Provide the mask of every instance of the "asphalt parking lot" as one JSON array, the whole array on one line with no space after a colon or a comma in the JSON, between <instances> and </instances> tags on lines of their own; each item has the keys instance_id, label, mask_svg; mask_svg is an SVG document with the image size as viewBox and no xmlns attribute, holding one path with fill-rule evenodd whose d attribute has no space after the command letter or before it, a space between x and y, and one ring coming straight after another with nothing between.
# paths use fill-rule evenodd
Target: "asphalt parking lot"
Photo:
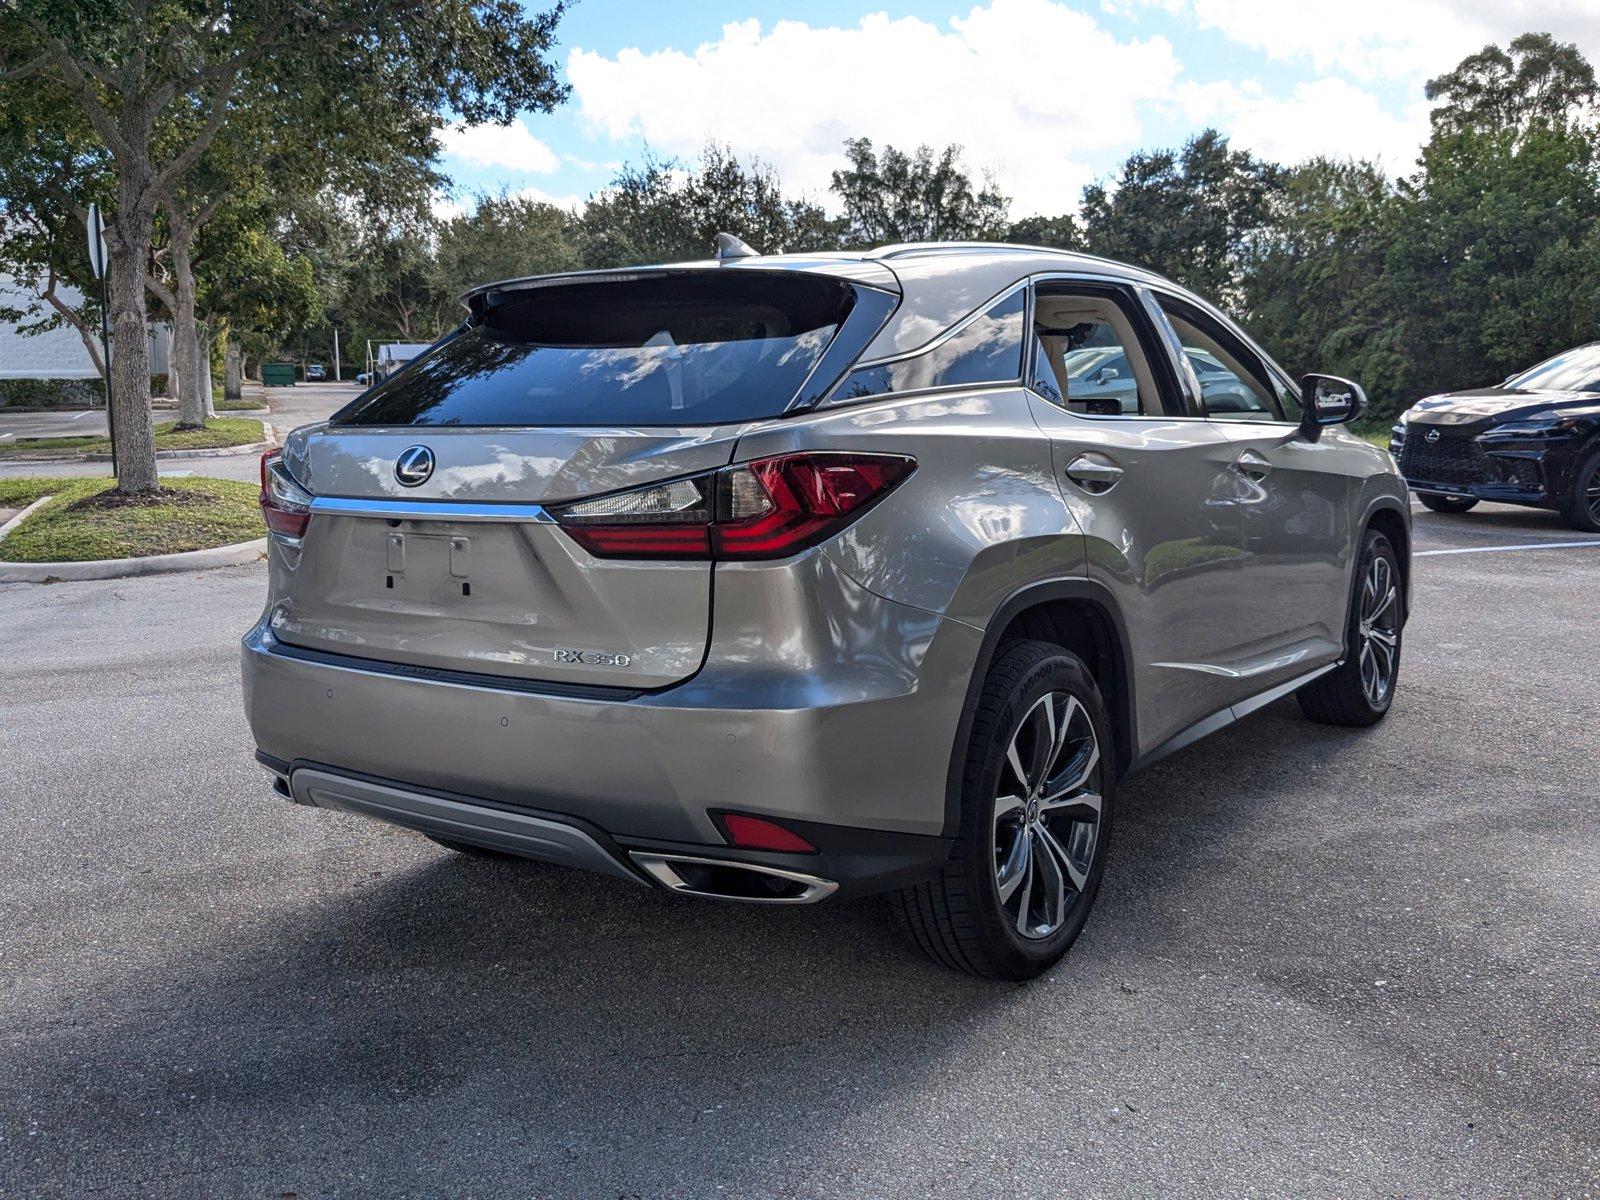
<instances>
[{"instance_id":1,"label":"asphalt parking lot","mask_svg":"<svg viewBox=\"0 0 1600 1200\"><path fill-rule=\"evenodd\" d=\"M0 1196L11 1196L1280 1196L1566 1196L1600 1189L1600 788L1600 551L1549 514L1485 507L1464 518L1418 513L1419 551L1536 544L1543 548L1421 556L1396 709L1378 729L1359 733L1306 724L1290 699L1125 783L1115 850L1094 920L1062 968L1029 986L998 986L944 973L901 942L875 901L778 911L697 903L551 867L498 865L452 855L412 834L274 800L251 756L239 699L236 642L261 602L260 567L101 583L0 586Z\"/></svg>"}]
</instances>

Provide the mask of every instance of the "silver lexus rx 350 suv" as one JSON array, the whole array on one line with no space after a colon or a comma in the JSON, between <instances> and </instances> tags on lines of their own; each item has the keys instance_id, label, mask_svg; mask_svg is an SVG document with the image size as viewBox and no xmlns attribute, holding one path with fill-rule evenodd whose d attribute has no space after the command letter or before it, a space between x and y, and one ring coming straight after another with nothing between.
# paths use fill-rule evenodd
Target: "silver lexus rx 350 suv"
<instances>
[{"instance_id":1,"label":"silver lexus rx 350 suv","mask_svg":"<svg viewBox=\"0 0 1600 1200\"><path fill-rule=\"evenodd\" d=\"M1054 962L1081 932L1106 867L1119 778L1291 691L1314 721L1374 724L1392 704L1408 602L1410 522L1406 489L1389 454L1340 428L1365 402L1354 383L1322 375L1295 382L1204 299L1140 269L1066 252L990 245L906 245L858 253L757 256L727 237L722 257L703 263L513 280L470 292L463 327L325 422L299 429L263 461L262 505L271 534L269 598L243 644L244 690L259 757L286 798L404 825L462 852L521 855L698 896L790 905L881 890L922 949L945 964L993 978L1029 978Z\"/></svg>"}]
</instances>

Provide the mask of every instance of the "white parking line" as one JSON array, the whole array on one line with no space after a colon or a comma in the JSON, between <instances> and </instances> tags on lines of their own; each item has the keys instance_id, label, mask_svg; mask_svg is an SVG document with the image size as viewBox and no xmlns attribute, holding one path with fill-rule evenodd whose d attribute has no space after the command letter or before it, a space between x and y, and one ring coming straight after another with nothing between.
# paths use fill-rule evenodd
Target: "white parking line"
<instances>
[{"instance_id":1,"label":"white parking line","mask_svg":"<svg viewBox=\"0 0 1600 1200\"><path fill-rule=\"evenodd\" d=\"M1450 555L1565 548L1600 547L1600 539L1591 541L1554 542L1428 550L1413 552L1413 557L1440 555Z\"/></svg>"},{"instance_id":2,"label":"white parking line","mask_svg":"<svg viewBox=\"0 0 1600 1200\"><path fill-rule=\"evenodd\" d=\"M95 415L94 412L86 411L77 414L70 418L73 421L77 421L87 417Z\"/></svg>"}]
</instances>

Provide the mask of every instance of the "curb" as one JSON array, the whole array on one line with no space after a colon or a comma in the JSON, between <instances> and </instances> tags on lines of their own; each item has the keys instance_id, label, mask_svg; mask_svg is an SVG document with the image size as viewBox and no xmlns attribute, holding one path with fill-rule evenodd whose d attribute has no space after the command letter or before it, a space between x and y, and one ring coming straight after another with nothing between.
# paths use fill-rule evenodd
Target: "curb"
<instances>
[{"instance_id":1,"label":"curb","mask_svg":"<svg viewBox=\"0 0 1600 1200\"><path fill-rule=\"evenodd\" d=\"M247 542L193 551L136 558L48 563L16 563L0 561L0 583L43 583L113 579L241 565L258 561L266 552L268 540L264 537Z\"/></svg>"},{"instance_id":2,"label":"curb","mask_svg":"<svg viewBox=\"0 0 1600 1200\"><path fill-rule=\"evenodd\" d=\"M49 494L40 497L25 507L9 520L0 525L0 540L2 540L28 517L52 498Z\"/></svg>"},{"instance_id":3,"label":"curb","mask_svg":"<svg viewBox=\"0 0 1600 1200\"><path fill-rule=\"evenodd\" d=\"M276 433L266 420L259 420L267 439L256 443L224 447L154 451L156 461L184 458L210 458L259 453L277 446ZM25 452L21 455L13 455L0 458L0 463L56 464L112 462L112 455L108 453L87 453L68 455L32 455ZM21 447L21 442L7 442L13 449ZM242 419L258 419L249 413Z\"/></svg>"},{"instance_id":4,"label":"curb","mask_svg":"<svg viewBox=\"0 0 1600 1200\"><path fill-rule=\"evenodd\" d=\"M259 453L278 445L273 439L260 442L235 446L203 449L155 451L156 461L184 458L210 458ZM111 462L113 457L109 454L88 454L69 459L54 460L64 462L82 461L87 462ZM39 462L52 460L28 459L20 461Z\"/></svg>"}]
</instances>

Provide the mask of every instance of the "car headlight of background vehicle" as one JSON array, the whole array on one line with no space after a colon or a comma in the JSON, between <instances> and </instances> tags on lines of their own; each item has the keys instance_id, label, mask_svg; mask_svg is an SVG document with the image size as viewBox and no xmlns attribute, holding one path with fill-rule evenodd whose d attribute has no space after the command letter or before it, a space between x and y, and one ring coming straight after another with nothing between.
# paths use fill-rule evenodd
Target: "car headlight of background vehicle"
<instances>
[{"instance_id":1,"label":"car headlight of background vehicle","mask_svg":"<svg viewBox=\"0 0 1600 1200\"><path fill-rule=\"evenodd\" d=\"M1497 426L1478 436L1480 441L1537 439L1564 436L1581 423L1583 418L1579 416L1561 415L1520 419Z\"/></svg>"}]
</instances>

